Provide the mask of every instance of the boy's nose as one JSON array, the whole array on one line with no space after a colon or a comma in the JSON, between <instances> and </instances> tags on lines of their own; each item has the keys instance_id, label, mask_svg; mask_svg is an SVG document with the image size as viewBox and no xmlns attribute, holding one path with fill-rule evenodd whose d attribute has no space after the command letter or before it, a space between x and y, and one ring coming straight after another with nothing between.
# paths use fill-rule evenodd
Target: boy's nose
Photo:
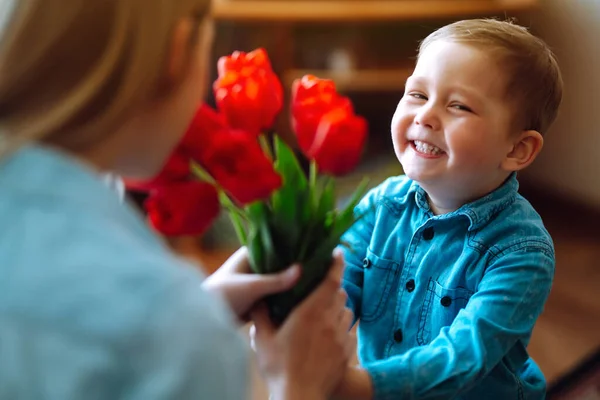
<instances>
[{"instance_id":1,"label":"boy's nose","mask_svg":"<svg viewBox=\"0 0 600 400\"><path fill-rule=\"evenodd\" d=\"M441 125L439 118L436 113L434 107L425 105L426 106L421 107L417 113L415 117L415 123L423 127L436 131L440 129Z\"/></svg>"}]
</instances>

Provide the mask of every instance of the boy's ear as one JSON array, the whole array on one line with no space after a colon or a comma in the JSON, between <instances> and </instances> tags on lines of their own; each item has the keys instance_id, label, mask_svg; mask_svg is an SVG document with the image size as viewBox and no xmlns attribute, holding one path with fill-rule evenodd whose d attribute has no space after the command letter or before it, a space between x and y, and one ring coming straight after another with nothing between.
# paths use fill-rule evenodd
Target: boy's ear
<instances>
[{"instance_id":1,"label":"boy's ear","mask_svg":"<svg viewBox=\"0 0 600 400\"><path fill-rule=\"evenodd\" d=\"M540 152L543 146L543 136L538 132L534 130L523 131L515 140L512 148L506 156L501 165L502 169L513 172L514 171L519 171L529 166L533 162Z\"/></svg>"}]
</instances>

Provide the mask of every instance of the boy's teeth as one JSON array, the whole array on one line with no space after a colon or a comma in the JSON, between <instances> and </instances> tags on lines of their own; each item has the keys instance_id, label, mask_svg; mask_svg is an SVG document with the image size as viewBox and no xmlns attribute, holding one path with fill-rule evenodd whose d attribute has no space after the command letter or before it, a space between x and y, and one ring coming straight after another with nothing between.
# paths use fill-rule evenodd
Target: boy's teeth
<instances>
[{"instance_id":1,"label":"boy's teeth","mask_svg":"<svg viewBox=\"0 0 600 400\"><path fill-rule=\"evenodd\" d=\"M437 147L421 141L415 140L414 143L417 150L422 153L434 155L438 155L442 153L442 150L438 148Z\"/></svg>"}]
</instances>

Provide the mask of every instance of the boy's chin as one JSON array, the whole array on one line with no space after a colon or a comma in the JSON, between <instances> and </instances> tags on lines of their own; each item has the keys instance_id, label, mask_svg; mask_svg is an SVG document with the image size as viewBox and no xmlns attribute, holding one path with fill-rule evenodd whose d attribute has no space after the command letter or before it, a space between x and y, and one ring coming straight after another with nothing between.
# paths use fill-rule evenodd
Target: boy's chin
<instances>
[{"instance_id":1,"label":"boy's chin","mask_svg":"<svg viewBox=\"0 0 600 400\"><path fill-rule=\"evenodd\" d=\"M418 183L433 183L441 178L437 174L433 174L429 171L423 170L419 168L405 167L403 165L403 170L405 175L410 179Z\"/></svg>"}]
</instances>

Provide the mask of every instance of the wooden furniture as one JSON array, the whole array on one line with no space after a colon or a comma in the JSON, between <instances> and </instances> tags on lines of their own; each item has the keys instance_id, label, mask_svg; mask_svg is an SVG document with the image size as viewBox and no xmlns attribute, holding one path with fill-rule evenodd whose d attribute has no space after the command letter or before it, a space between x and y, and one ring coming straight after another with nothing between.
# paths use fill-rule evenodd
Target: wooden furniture
<instances>
[{"instance_id":1,"label":"wooden furniture","mask_svg":"<svg viewBox=\"0 0 600 400\"><path fill-rule=\"evenodd\" d=\"M353 22L358 21L413 20L432 18L452 18L458 16L511 13L534 9L538 4L540 0L364 0L305 0L214 0L214 14L217 19L231 21L289 21L293 22L336 21Z\"/></svg>"}]
</instances>

